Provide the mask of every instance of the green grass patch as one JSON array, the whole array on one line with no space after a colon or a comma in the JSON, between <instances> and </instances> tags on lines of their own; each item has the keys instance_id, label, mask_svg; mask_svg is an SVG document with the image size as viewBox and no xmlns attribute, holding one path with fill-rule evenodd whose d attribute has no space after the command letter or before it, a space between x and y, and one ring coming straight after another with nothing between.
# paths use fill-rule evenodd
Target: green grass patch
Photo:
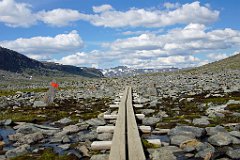
<instances>
[{"instance_id":1,"label":"green grass patch","mask_svg":"<svg viewBox=\"0 0 240 160\"><path fill-rule=\"evenodd\" d=\"M147 140L143 139L142 140L143 147L148 148L159 148L160 146L155 144L149 143Z\"/></svg>"},{"instance_id":2,"label":"green grass patch","mask_svg":"<svg viewBox=\"0 0 240 160\"><path fill-rule=\"evenodd\" d=\"M34 88L30 89L26 89L14 90L7 90L9 91L5 90L0 90L0 96L4 96L15 95L17 91L24 92L37 92L35 93L40 92L45 92L49 89L47 88Z\"/></svg>"},{"instance_id":3,"label":"green grass patch","mask_svg":"<svg viewBox=\"0 0 240 160\"><path fill-rule=\"evenodd\" d=\"M70 155L61 155L61 156L55 153L54 153L52 149L45 149L42 153L34 154L28 154L20 156L14 157L16 158L11 158L11 160L77 160L78 158L74 156Z\"/></svg>"},{"instance_id":4,"label":"green grass patch","mask_svg":"<svg viewBox=\"0 0 240 160\"><path fill-rule=\"evenodd\" d=\"M231 111L240 112L240 104L230 104L225 108Z\"/></svg>"}]
</instances>

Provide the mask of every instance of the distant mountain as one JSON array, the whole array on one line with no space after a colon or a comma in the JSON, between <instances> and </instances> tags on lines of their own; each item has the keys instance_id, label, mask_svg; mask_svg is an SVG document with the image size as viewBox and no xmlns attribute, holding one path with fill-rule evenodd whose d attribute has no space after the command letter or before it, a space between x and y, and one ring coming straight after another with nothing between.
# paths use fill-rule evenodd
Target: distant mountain
<instances>
[{"instance_id":1,"label":"distant mountain","mask_svg":"<svg viewBox=\"0 0 240 160\"><path fill-rule=\"evenodd\" d=\"M156 69L137 69L131 68L124 66L118 66L118 67L107 69L105 69L101 70L105 77L119 77L132 76L144 74L150 73L163 72L167 72L179 70L176 68L172 68Z\"/></svg>"},{"instance_id":2,"label":"distant mountain","mask_svg":"<svg viewBox=\"0 0 240 160\"><path fill-rule=\"evenodd\" d=\"M27 57L15 51L0 47L0 70L11 71L9 72L26 73L32 75L56 76L58 76L77 75L87 77L104 77L101 71L93 68L79 67L68 65L62 65L55 63L51 62L40 62L36 60Z\"/></svg>"}]
</instances>

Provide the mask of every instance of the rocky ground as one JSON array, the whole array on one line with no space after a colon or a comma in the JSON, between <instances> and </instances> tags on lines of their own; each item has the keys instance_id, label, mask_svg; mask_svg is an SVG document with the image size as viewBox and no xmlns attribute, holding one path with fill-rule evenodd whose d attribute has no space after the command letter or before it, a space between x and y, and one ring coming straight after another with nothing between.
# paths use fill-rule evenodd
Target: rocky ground
<instances>
[{"instance_id":1,"label":"rocky ground","mask_svg":"<svg viewBox=\"0 0 240 160\"><path fill-rule=\"evenodd\" d=\"M115 120L103 120L103 114L116 114L116 109L110 109L108 106L116 101L116 95L123 90L125 85L131 85L140 96L134 103L144 104L144 108L136 110L137 113L143 113L146 117L138 123L142 125L149 125L153 128L150 134L141 134L144 147L148 159L159 160L172 160L176 159L180 160L189 159L240 159L240 70L224 70L217 72L208 72L194 73L189 71L157 74L123 78L81 79L74 77L66 79L57 79L61 87L57 92L54 102L50 105L46 105L41 102L48 87L49 79L17 82L12 91L8 91L10 87L6 80L1 84L0 111L0 159L12 159L16 160L29 159L55 159L59 160L74 159L83 159L102 160L107 159L110 150L93 151L90 146L94 140L111 140L113 135L110 133L97 133L96 127L106 125L114 125ZM145 141L145 139L161 139L161 145L152 145ZM31 87L26 88L26 84L31 84Z\"/></svg>"}]
</instances>

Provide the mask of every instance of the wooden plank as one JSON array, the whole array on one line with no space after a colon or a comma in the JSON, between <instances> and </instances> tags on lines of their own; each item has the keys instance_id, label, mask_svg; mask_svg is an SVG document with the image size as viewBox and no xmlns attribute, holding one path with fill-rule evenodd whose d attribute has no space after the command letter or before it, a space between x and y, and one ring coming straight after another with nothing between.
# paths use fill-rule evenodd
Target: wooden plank
<instances>
[{"instance_id":1,"label":"wooden plank","mask_svg":"<svg viewBox=\"0 0 240 160\"><path fill-rule=\"evenodd\" d=\"M119 104L118 117L116 122L116 126L114 130L114 132L111 149L110 151L109 160L125 160L127 159L126 155L126 105L128 92L128 88L126 88L124 92L123 96Z\"/></svg>"},{"instance_id":2,"label":"wooden plank","mask_svg":"<svg viewBox=\"0 0 240 160\"><path fill-rule=\"evenodd\" d=\"M91 145L91 149L94 150L101 150L110 149L112 144L112 141L94 141Z\"/></svg>"},{"instance_id":3,"label":"wooden plank","mask_svg":"<svg viewBox=\"0 0 240 160\"><path fill-rule=\"evenodd\" d=\"M97 133L113 133L115 128L115 126L101 126L97 127ZM149 126L138 126L139 131L141 131L143 133L151 133L151 127Z\"/></svg>"},{"instance_id":4,"label":"wooden plank","mask_svg":"<svg viewBox=\"0 0 240 160\"><path fill-rule=\"evenodd\" d=\"M105 116L104 114L104 119L110 120L117 119L118 115L114 114L112 115L108 114L110 115L107 114ZM135 114L136 118L140 120L144 119L145 117L145 115L143 114Z\"/></svg>"},{"instance_id":5,"label":"wooden plank","mask_svg":"<svg viewBox=\"0 0 240 160\"><path fill-rule=\"evenodd\" d=\"M128 149L128 159L131 160L146 160L146 159L143 148L139 133L138 128L136 121L134 112L132 102L132 91L131 87L128 87L129 91L127 101L127 131Z\"/></svg>"}]
</instances>

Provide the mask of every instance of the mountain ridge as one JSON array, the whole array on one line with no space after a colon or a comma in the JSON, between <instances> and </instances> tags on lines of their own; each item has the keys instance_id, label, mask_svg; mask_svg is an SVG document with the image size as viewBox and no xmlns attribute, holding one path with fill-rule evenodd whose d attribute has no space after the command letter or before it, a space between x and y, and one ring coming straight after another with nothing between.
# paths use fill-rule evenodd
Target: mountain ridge
<instances>
[{"instance_id":1,"label":"mountain ridge","mask_svg":"<svg viewBox=\"0 0 240 160\"><path fill-rule=\"evenodd\" d=\"M62 65L57 63L49 62L41 62L30 58L24 55L12 50L6 48L0 47L0 69L5 71L21 73L26 73L32 75L38 75L51 76L49 75L56 76L60 76L77 75L85 77L96 78L104 77L104 76L100 70L92 68L83 67L79 67L68 65Z\"/></svg>"}]
</instances>

